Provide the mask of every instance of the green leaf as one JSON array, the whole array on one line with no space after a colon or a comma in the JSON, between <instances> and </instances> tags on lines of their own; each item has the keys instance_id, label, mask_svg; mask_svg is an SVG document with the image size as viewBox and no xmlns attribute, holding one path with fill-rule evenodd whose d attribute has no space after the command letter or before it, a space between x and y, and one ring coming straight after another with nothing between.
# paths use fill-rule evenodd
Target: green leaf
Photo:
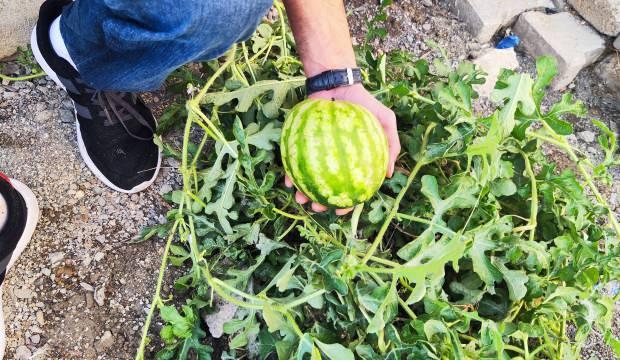
<instances>
[{"instance_id":1,"label":"green leaf","mask_svg":"<svg viewBox=\"0 0 620 360\"><path fill-rule=\"evenodd\" d=\"M511 196L517 192L517 188L513 181L509 179L502 178L494 180L491 184L491 191L493 195L498 196Z\"/></svg>"},{"instance_id":2,"label":"green leaf","mask_svg":"<svg viewBox=\"0 0 620 360\"><path fill-rule=\"evenodd\" d=\"M527 290L526 284L528 280L528 276L521 270L511 270L507 268L501 261L497 260L493 262L502 274L503 278L506 283L508 287L509 294L512 301L517 301L525 297Z\"/></svg>"},{"instance_id":3,"label":"green leaf","mask_svg":"<svg viewBox=\"0 0 620 360\"><path fill-rule=\"evenodd\" d=\"M265 304L263 307L263 313L262 311L263 318L268 327L269 332L274 332L285 328L287 323L284 317L281 313L276 311L269 305Z\"/></svg>"},{"instance_id":4,"label":"green leaf","mask_svg":"<svg viewBox=\"0 0 620 360\"><path fill-rule=\"evenodd\" d=\"M177 337L183 338L187 338L192 335L193 321L193 312L190 307L184 306L183 308L186 313L186 317L182 316L175 307L166 305L160 308L160 315L162 319L171 325L173 334Z\"/></svg>"},{"instance_id":5,"label":"green leaf","mask_svg":"<svg viewBox=\"0 0 620 360\"><path fill-rule=\"evenodd\" d=\"M478 190L477 186L469 181L461 181L456 191L443 200L440 195L437 180L434 176L428 175L422 176L422 187L421 191L430 202L434 210L434 214L431 220L431 224L416 240L412 241L399 249L396 255L405 260L410 260L433 240L436 233L446 234L446 225L442 218L444 214L450 210L455 209L469 208L473 206L477 203L477 199L474 195Z\"/></svg>"},{"instance_id":6,"label":"green leaf","mask_svg":"<svg viewBox=\"0 0 620 360\"><path fill-rule=\"evenodd\" d=\"M266 117L271 118L276 118L287 94L291 91L305 84L305 77L298 77L280 81L276 80L265 80L259 81L248 87L229 92L220 92L207 94L204 99L204 103L212 103L218 107L236 100L238 101L235 111L243 113L248 111L252 105L259 97L268 92L272 92L271 99L262 105L262 110Z\"/></svg>"},{"instance_id":7,"label":"green leaf","mask_svg":"<svg viewBox=\"0 0 620 360\"><path fill-rule=\"evenodd\" d=\"M398 312L398 296L396 292L396 278L392 282L390 287L385 290L381 289L373 293L378 296L385 295L381 298L381 302L374 312L375 313L373 317L370 321L367 329L365 330L369 333L376 333L382 330L386 324L392 321L396 316ZM374 307L373 303L368 301L367 305Z\"/></svg>"},{"instance_id":8,"label":"green leaf","mask_svg":"<svg viewBox=\"0 0 620 360\"><path fill-rule=\"evenodd\" d=\"M326 344L316 339L315 338L314 342L322 352L326 355L328 359L335 360L354 360L354 356L352 351L338 343L330 344Z\"/></svg>"},{"instance_id":9,"label":"green leaf","mask_svg":"<svg viewBox=\"0 0 620 360\"><path fill-rule=\"evenodd\" d=\"M316 356L313 354L317 351L314 345L314 339L310 334L306 333L299 339L299 342L295 358L297 360L304 360L304 355L311 354L312 360ZM320 354L319 357L320 360Z\"/></svg>"},{"instance_id":10,"label":"green leaf","mask_svg":"<svg viewBox=\"0 0 620 360\"><path fill-rule=\"evenodd\" d=\"M259 360L266 360L271 354L276 352L276 346L277 340L275 336L265 329L263 327L258 335L259 345L258 343L259 349Z\"/></svg>"},{"instance_id":11,"label":"green leaf","mask_svg":"<svg viewBox=\"0 0 620 360\"><path fill-rule=\"evenodd\" d=\"M544 56L538 58L536 62L537 74L537 79L533 86L532 93L533 93L533 97L537 107L539 108L545 95L546 88L550 86L554 78L557 73L557 62L555 58L550 56Z\"/></svg>"},{"instance_id":12,"label":"green leaf","mask_svg":"<svg viewBox=\"0 0 620 360\"><path fill-rule=\"evenodd\" d=\"M497 102L505 101L504 105L500 111L499 115L499 119L503 129L503 136L508 136L512 131L515 126L515 114L518 109L524 114L527 115L533 114L536 108L532 95L533 82L529 75L525 74L514 74L507 79L507 87L502 89L495 89L491 94L491 100Z\"/></svg>"},{"instance_id":13,"label":"green leaf","mask_svg":"<svg viewBox=\"0 0 620 360\"><path fill-rule=\"evenodd\" d=\"M501 273L486 254L487 251L495 250L499 248L498 239L500 239L512 230L512 225L509 217L503 217L482 226L475 231L473 242L469 252L473 265L473 269L480 278L486 285L487 291L491 294L495 294L494 287L495 283L501 281L502 277Z\"/></svg>"}]
</instances>

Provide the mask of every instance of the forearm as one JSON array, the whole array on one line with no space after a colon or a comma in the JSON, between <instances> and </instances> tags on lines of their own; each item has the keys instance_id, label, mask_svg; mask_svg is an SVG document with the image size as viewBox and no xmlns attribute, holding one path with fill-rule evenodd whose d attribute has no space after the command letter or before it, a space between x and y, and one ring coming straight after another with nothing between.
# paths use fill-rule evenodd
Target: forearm
<instances>
[{"instance_id":1,"label":"forearm","mask_svg":"<svg viewBox=\"0 0 620 360\"><path fill-rule=\"evenodd\" d=\"M284 0L284 2L304 68L306 76L312 76L327 70L344 68L356 66L355 56L353 51L343 0Z\"/></svg>"}]
</instances>

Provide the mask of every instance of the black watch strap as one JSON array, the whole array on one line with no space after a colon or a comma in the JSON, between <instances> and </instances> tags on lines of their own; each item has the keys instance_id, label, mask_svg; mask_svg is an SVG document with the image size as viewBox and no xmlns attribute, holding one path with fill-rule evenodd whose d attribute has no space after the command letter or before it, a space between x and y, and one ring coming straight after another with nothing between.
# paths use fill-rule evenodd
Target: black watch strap
<instances>
[{"instance_id":1,"label":"black watch strap","mask_svg":"<svg viewBox=\"0 0 620 360\"><path fill-rule=\"evenodd\" d=\"M343 69L329 70L309 78L306 81L307 95L324 90L328 90L343 86L350 86L356 84L362 83L361 69L357 68L347 68Z\"/></svg>"}]
</instances>

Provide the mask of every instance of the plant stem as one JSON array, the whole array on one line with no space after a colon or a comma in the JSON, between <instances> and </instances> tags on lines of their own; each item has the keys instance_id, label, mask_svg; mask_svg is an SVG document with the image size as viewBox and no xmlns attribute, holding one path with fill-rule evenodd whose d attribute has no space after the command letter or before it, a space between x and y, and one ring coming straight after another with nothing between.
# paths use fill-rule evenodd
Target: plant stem
<instances>
[{"instance_id":1,"label":"plant stem","mask_svg":"<svg viewBox=\"0 0 620 360\"><path fill-rule=\"evenodd\" d=\"M535 233L537 225L538 202L538 198L537 185L536 178L532 168L531 163L527 154L521 152L522 155L525 162L526 172L530 178L531 186L531 204L529 226L531 227L530 232L530 241L535 241Z\"/></svg>"},{"instance_id":2,"label":"plant stem","mask_svg":"<svg viewBox=\"0 0 620 360\"><path fill-rule=\"evenodd\" d=\"M2 80L6 80L12 82L22 81L40 77L44 76L47 74L44 72L38 72L40 73L36 73L28 75L17 77L13 77L7 76L3 74L0 74L0 79Z\"/></svg>"},{"instance_id":3,"label":"plant stem","mask_svg":"<svg viewBox=\"0 0 620 360\"><path fill-rule=\"evenodd\" d=\"M304 221L307 218L304 216L294 215L281 210L277 208L273 208L273 211L278 214L291 219Z\"/></svg>"},{"instance_id":4,"label":"plant stem","mask_svg":"<svg viewBox=\"0 0 620 360\"><path fill-rule=\"evenodd\" d=\"M160 294L168 258L169 253L172 241L176 232L179 221L177 220L174 224L167 239L156 285L155 291L143 328L141 340L136 356L136 360L144 360L144 353L148 337L148 333L155 309L161 302Z\"/></svg>"},{"instance_id":5,"label":"plant stem","mask_svg":"<svg viewBox=\"0 0 620 360\"><path fill-rule=\"evenodd\" d=\"M408 178L405 186L401 190L397 196L391 209L374 241L366 253L361 262L361 266L362 265L366 264L374 254L382 240L391 222L396 215L398 210L399 205L407 191L410 186L417 175L418 171L427 163L420 161L416 163L416 164Z\"/></svg>"}]
</instances>

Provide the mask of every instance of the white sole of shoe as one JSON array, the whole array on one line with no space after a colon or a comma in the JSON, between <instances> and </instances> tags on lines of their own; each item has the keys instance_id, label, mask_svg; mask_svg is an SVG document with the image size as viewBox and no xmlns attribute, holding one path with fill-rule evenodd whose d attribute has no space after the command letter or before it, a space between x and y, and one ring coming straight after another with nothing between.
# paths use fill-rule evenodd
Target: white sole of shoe
<instances>
[{"instance_id":1,"label":"white sole of shoe","mask_svg":"<svg viewBox=\"0 0 620 360\"><path fill-rule=\"evenodd\" d=\"M23 233L12 255L7 268L7 272L13 265L26 248L31 239L36 227L40 213L37 200L33 192L24 184L16 180L10 179L13 186L21 195L24 199L27 209L27 222ZM2 288L0 285L0 359L4 358L6 343L5 324L3 311Z\"/></svg>"},{"instance_id":2,"label":"white sole of shoe","mask_svg":"<svg viewBox=\"0 0 620 360\"><path fill-rule=\"evenodd\" d=\"M130 190L122 189L112 183L95 165L88 153L83 142L81 134L79 121L77 119L77 114L74 107L74 114L76 121L76 132L79 151L84 161L93 174L108 187L116 191L129 194L137 193L144 190L154 183L161 168L162 156L161 150L159 151L157 165L153 177L147 181L136 186ZM61 88L66 91L66 89L58 78L56 74L46 62L38 48L36 34L36 25L31 34L31 46L34 57L46 74Z\"/></svg>"}]
</instances>

